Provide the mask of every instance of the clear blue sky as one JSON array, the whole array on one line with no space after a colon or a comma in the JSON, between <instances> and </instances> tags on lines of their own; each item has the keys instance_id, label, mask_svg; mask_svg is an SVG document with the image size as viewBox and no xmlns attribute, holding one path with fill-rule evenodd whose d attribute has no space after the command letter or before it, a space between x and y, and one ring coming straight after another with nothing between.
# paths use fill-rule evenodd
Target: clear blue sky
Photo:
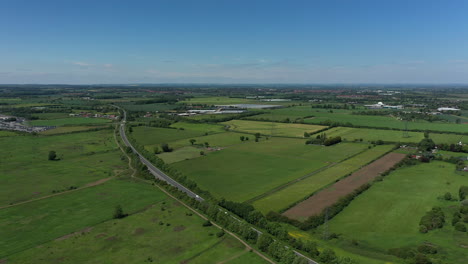
<instances>
[{"instance_id":1,"label":"clear blue sky","mask_svg":"<svg viewBox=\"0 0 468 264\"><path fill-rule=\"evenodd\" d=\"M369 1L349 0L336 1L332 0L287 1L199 0L184 1L174 0L131 1L45 0L1 0L0 5L0 83L150 83L173 82L250 83L468 83L468 1L373 0Z\"/></svg>"}]
</instances>

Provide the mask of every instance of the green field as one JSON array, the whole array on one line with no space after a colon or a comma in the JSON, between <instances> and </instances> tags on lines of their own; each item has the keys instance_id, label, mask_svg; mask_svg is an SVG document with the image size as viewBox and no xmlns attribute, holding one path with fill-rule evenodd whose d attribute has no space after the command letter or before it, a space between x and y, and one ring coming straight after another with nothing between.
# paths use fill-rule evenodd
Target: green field
<instances>
[{"instance_id":1,"label":"green field","mask_svg":"<svg viewBox=\"0 0 468 264\"><path fill-rule=\"evenodd\" d=\"M38 208L34 209L23 218L23 222L31 219L28 225L24 223L13 225L15 217L7 216L7 224L16 228L10 231L13 237L7 238L2 236L2 242L8 241L8 245L0 244L9 252L22 249L26 250L7 257L9 263L54 263L59 259L68 263L146 263L151 259L157 263L180 263L185 260L195 263L215 263L232 259L232 263L265 263L262 259L253 253L246 251L244 245L227 235L219 239L215 234L220 231L215 227L202 227L203 220L196 215L189 215L190 211L177 202L165 196L162 192L147 185L128 182L113 182L86 192L82 191L74 196L52 200L42 204L35 204ZM116 203L120 203L126 211L130 212L152 204L147 210L129 216L120 220L111 219L113 209ZM55 240L50 240L77 230L85 231ZM72 215L68 216L53 207L55 205ZM19 243L20 239L29 231L28 238ZM39 214L41 218L33 217L34 213ZM58 223L59 218L67 224ZM49 214L40 213L46 209ZM43 233L44 237L35 235ZM67 230L64 226L71 226ZM71 209L65 209L68 205Z\"/></svg>"},{"instance_id":2,"label":"green field","mask_svg":"<svg viewBox=\"0 0 468 264\"><path fill-rule=\"evenodd\" d=\"M59 112L55 113L35 113L31 116L39 118L41 120L61 119L65 118L69 118L69 113L66 113Z\"/></svg>"},{"instance_id":3,"label":"green field","mask_svg":"<svg viewBox=\"0 0 468 264\"><path fill-rule=\"evenodd\" d=\"M428 164L421 164L400 169L387 176L383 181L376 184L370 189L359 196L343 211L329 222L330 231L342 234L343 239L356 239L363 248L379 250L387 250L391 248L410 246L417 246L423 243L429 243L439 247L439 254L450 261L446 263L467 263L468 257L465 249L460 245L468 245L468 235L455 231L450 223L452 218L452 207L456 206L459 202L447 201L437 198L447 192L457 195L459 186L468 183L468 174L454 173L455 165L438 161L434 161ZM426 235L419 232L419 222L422 216L434 206L444 207L446 222L444 228L430 231Z\"/></svg>"},{"instance_id":4,"label":"green field","mask_svg":"<svg viewBox=\"0 0 468 264\"><path fill-rule=\"evenodd\" d=\"M126 167L126 163L120 160L121 154L115 143L111 129L99 131L50 136L40 136L24 135L12 137L0 137L0 143L2 147L0 154L0 173L2 181L0 188L0 206L32 199L51 194L55 190L63 190L72 186L79 187L113 175ZM48 161L48 152L54 150L60 160L56 161Z\"/></svg>"},{"instance_id":5,"label":"green field","mask_svg":"<svg viewBox=\"0 0 468 264\"><path fill-rule=\"evenodd\" d=\"M178 122L171 125L171 127L177 128L181 128L189 130L202 132L212 134L210 133L214 133L225 132L224 127L223 125L213 124L202 124L192 123L182 122Z\"/></svg>"},{"instance_id":6,"label":"green field","mask_svg":"<svg viewBox=\"0 0 468 264\"><path fill-rule=\"evenodd\" d=\"M170 104L159 103L149 104L129 104L125 103L127 104L120 104L120 106L129 111L134 111L153 112L161 112L175 109L178 105Z\"/></svg>"},{"instance_id":7,"label":"green field","mask_svg":"<svg viewBox=\"0 0 468 264\"><path fill-rule=\"evenodd\" d=\"M217 197L223 197L230 200L243 201L250 199L274 188L312 172L320 168L343 159L364 150L367 146L363 144L343 143L328 147L308 145L304 145L304 140L283 138L272 138L258 142L251 142L238 145L214 152L206 156L194 159L171 164L188 177L196 181L202 189L208 190Z\"/></svg>"},{"instance_id":8,"label":"green field","mask_svg":"<svg viewBox=\"0 0 468 264\"><path fill-rule=\"evenodd\" d=\"M357 170L368 163L376 159L392 149L392 146L386 145L379 145L331 167L317 173L305 179L290 186L254 202L253 205L259 210L264 213L271 211L279 211L307 197L313 193L343 177L352 172Z\"/></svg>"},{"instance_id":9,"label":"green field","mask_svg":"<svg viewBox=\"0 0 468 264\"><path fill-rule=\"evenodd\" d=\"M4 130L0 130L0 137L8 137L17 136L18 134L18 133L11 131Z\"/></svg>"},{"instance_id":10,"label":"green field","mask_svg":"<svg viewBox=\"0 0 468 264\"><path fill-rule=\"evenodd\" d=\"M46 120L38 120L28 121L29 124L33 126L57 126L72 125L93 124L98 124L109 123L112 121L108 119L96 118L74 117L69 117L67 118L54 119Z\"/></svg>"},{"instance_id":11,"label":"green field","mask_svg":"<svg viewBox=\"0 0 468 264\"><path fill-rule=\"evenodd\" d=\"M304 132L313 133L319 130L326 128L325 126L312 125L296 124L283 123L267 122L254 121L240 120L232 120L221 124L228 125L230 130L243 132L250 133L259 133L265 135L279 136L296 137L304 137Z\"/></svg>"},{"instance_id":12,"label":"green field","mask_svg":"<svg viewBox=\"0 0 468 264\"><path fill-rule=\"evenodd\" d=\"M251 117L246 119L257 119L261 118L265 119L283 121L288 118L292 121L303 118L303 122L313 124L319 124L325 121L330 121L344 123L349 123L356 126L391 128L394 129L405 129L405 122L398 120L394 117L386 116L358 115L352 114L352 110L334 109L333 110L312 108L309 106L298 106L294 107L272 110L267 113ZM424 130L441 131L465 133L468 131L468 124L460 124L437 122L429 122L422 120L418 121L408 122L408 130Z\"/></svg>"},{"instance_id":13,"label":"green field","mask_svg":"<svg viewBox=\"0 0 468 264\"><path fill-rule=\"evenodd\" d=\"M163 199L165 195L157 191L151 185L136 183L126 180L112 180L104 184L65 194L6 208L0 210L0 224L1 228L0 245L1 258L52 240L65 235L97 224L111 219L116 205L121 204L126 212L132 213L142 209L147 206Z\"/></svg>"},{"instance_id":14,"label":"green field","mask_svg":"<svg viewBox=\"0 0 468 264\"><path fill-rule=\"evenodd\" d=\"M336 127L331 129L330 129L325 132L329 137L340 136L345 140L352 141L356 140L363 139L363 141L373 141L382 140L386 142L419 143L424 137L424 132L414 132L408 131L407 133L408 137L405 137L403 131L391 130L371 129L363 128L341 127ZM447 143L445 144L458 143L460 140L464 143L468 143L468 136L453 134L429 133L430 138L432 138L436 144Z\"/></svg>"},{"instance_id":15,"label":"green field","mask_svg":"<svg viewBox=\"0 0 468 264\"><path fill-rule=\"evenodd\" d=\"M224 97L218 96L220 97L202 97L190 98L183 101L178 102L180 103L189 104L189 105L194 104L218 105L237 104L254 103L258 103L258 101L242 98L236 98Z\"/></svg>"},{"instance_id":16,"label":"green field","mask_svg":"<svg viewBox=\"0 0 468 264\"><path fill-rule=\"evenodd\" d=\"M166 128L149 127L143 126L133 127L133 132L129 135L135 139L137 143L145 146L166 143L182 139L189 139L195 137L204 135L205 133L201 131L191 130L170 129Z\"/></svg>"},{"instance_id":17,"label":"green field","mask_svg":"<svg viewBox=\"0 0 468 264\"><path fill-rule=\"evenodd\" d=\"M99 128L103 128L103 126L64 126L62 127L58 127L44 131L40 132L41 135L52 135L68 133L74 132L78 132L90 130Z\"/></svg>"}]
</instances>

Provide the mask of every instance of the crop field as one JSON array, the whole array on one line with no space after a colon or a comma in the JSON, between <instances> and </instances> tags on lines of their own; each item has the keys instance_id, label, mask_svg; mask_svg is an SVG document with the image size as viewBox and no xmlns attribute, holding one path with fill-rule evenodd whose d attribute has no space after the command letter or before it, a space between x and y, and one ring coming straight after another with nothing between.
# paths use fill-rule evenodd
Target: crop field
<instances>
[{"instance_id":1,"label":"crop field","mask_svg":"<svg viewBox=\"0 0 468 264\"><path fill-rule=\"evenodd\" d=\"M186 147L179 148L171 152L166 152L159 154L158 153L158 157L162 159L166 164L169 164L185 160L196 158L201 156L200 152L204 150L200 148L189 146L188 146ZM174 145L170 144L171 148ZM151 149L150 146L149 149Z\"/></svg>"},{"instance_id":2,"label":"crop field","mask_svg":"<svg viewBox=\"0 0 468 264\"><path fill-rule=\"evenodd\" d=\"M73 125L94 124L98 124L109 123L112 121L108 119L96 118L74 117L69 117L67 118L54 119L46 120L33 120L28 122L30 125L35 126L56 126Z\"/></svg>"},{"instance_id":3,"label":"crop field","mask_svg":"<svg viewBox=\"0 0 468 264\"><path fill-rule=\"evenodd\" d=\"M271 211L279 211L284 209L298 201L300 201L313 193L330 184L352 172L357 170L366 164L381 156L391 150L393 146L385 145L379 145L344 161L323 170L304 179L281 190L254 202L253 204L256 208L264 213Z\"/></svg>"},{"instance_id":4,"label":"crop field","mask_svg":"<svg viewBox=\"0 0 468 264\"><path fill-rule=\"evenodd\" d=\"M281 138L269 138L271 139L258 142L251 142L230 147L220 151L213 152L206 156L195 159L173 163L174 167L197 182L201 188L208 190L218 197L223 197L229 200L240 201L245 201L307 174L364 150L367 146L363 144L343 143L328 147L308 145L303 144L305 140Z\"/></svg>"},{"instance_id":5,"label":"crop field","mask_svg":"<svg viewBox=\"0 0 468 264\"><path fill-rule=\"evenodd\" d=\"M128 180L112 180L103 184L80 190L7 208L0 209L0 226L2 226L2 236L0 236L0 258L34 247L38 245L111 219L116 205L120 204L126 213L134 213L154 203L164 199L165 195L157 191L150 185L132 182Z\"/></svg>"},{"instance_id":6,"label":"crop field","mask_svg":"<svg viewBox=\"0 0 468 264\"><path fill-rule=\"evenodd\" d=\"M326 109L316 109L309 106L297 106L295 107L285 108L283 109L271 110L267 113L251 117L250 119L264 118L265 119L283 121L288 118L292 121L302 118L305 123L316 124L329 120L342 123L350 123L357 126L390 128L395 129L405 129L405 123L392 117L386 116L358 115L352 114L352 110L334 109L330 110ZM460 124L437 122L429 122L422 120L418 121L408 122L408 130L424 130L441 131L465 133L468 129L468 124Z\"/></svg>"},{"instance_id":7,"label":"crop field","mask_svg":"<svg viewBox=\"0 0 468 264\"><path fill-rule=\"evenodd\" d=\"M174 148L177 149L177 148L191 146L190 139L195 139L196 141L193 146L202 146L205 142L209 143L209 147L225 147L239 144L243 143L247 143L254 140L254 136L248 134L232 132L225 132L223 133L219 133L203 136L182 139L170 142L169 145ZM249 141L241 141L240 136L249 137ZM265 140L263 137L259 140Z\"/></svg>"},{"instance_id":8,"label":"crop field","mask_svg":"<svg viewBox=\"0 0 468 264\"><path fill-rule=\"evenodd\" d=\"M120 186L103 186L77 197L84 204L90 199L96 200L96 193L99 198L97 204L93 200L91 208L93 215L83 215L84 221L79 228L67 230L59 233L53 228L54 236L50 236L49 241L33 241L37 244L47 242L39 247L34 247L7 257L9 263L47 263L56 262L58 258L69 263L144 263L152 260L158 263L181 263L185 261L192 263L211 263L232 260L226 263L238 263L244 260L248 261L243 263L263 263L262 259L253 253L245 250L245 246L233 238L227 235L219 238L215 235L220 230L213 226L207 227L202 226L203 220L175 201L165 196L159 190L139 184L127 182L119 182ZM119 220L111 219L114 203L121 203L124 209L131 212L137 209L147 207L145 211L134 214ZM39 225L42 221L57 219L57 216L42 215L44 220L32 220L32 227L23 226L16 237L34 227L41 229L32 233L37 233L57 223L43 223L44 226ZM79 215L82 208L77 204L73 203L74 210L70 210L75 217ZM61 208L71 202L73 197L69 197L66 201L62 199ZM120 187L124 190L133 188L123 195L116 192ZM83 231L64 236L61 235L79 229ZM90 228L86 228L91 221L98 224ZM61 219L74 221L68 217L60 215ZM55 205L52 200L48 206ZM105 193L101 198L99 193Z\"/></svg>"},{"instance_id":9,"label":"crop field","mask_svg":"<svg viewBox=\"0 0 468 264\"><path fill-rule=\"evenodd\" d=\"M320 191L309 198L286 211L284 215L290 218L299 219L304 219L314 215L318 215L326 208L333 205L343 197L351 193L356 189L365 184L370 182L382 173L386 171L405 158L406 154L396 153L389 153L357 171L351 175L337 182L325 189Z\"/></svg>"},{"instance_id":10,"label":"crop field","mask_svg":"<svg viewBox=\"0 0 468 264\"><path fill-rule=\"evenodd\" d=\"M42 136L22 135L11 137L0 137L0 143L2 147L0 154L0 170L2 177L2 183L0 187L0 206L37 198L52 194L53 190L58 191L67 189L72 186L79 187L114 175L126 167L126 163L120 160L120 152L115 144L112 129L99 131L50 136ZM49 161L48 156L49 151L56 151L59 160Z\"/></svg>"},{"instance_id":11,"label":"crop field","mask_svg":"<svg viewBox=\"0 0 468 264\"><path fill-rule=\"evenodd\" d=\"M66 113L58 112L56 113L37 113L33 114L33 116L38 118L41 120L47 120L56 119L69 118L69 113Z\"/></svg>"},{"instance_id":12,"label":"crop field","mask_svg":"<svg viewBox=\"0 0 468 264\"><path fill-rule=\"evenodd\" d=\"M459 203L455 201L446 201L438 198L446 192L456 195L460 186L467 183L467 175L456 173L454 164L437 161L430 162L396 170L356 198L338 215L329 221L330 232L335 232L343 235L345 239L355 239L364 247L380 250L408 246L417 246L424 243L432 244L439 248L439 253L452 263L466 263L468 259L464 246L468 245L468 238L465 233L455 231L450 223L452 213L451 208ZM422 216L434 206L439 206L443 208L447 219L443 228L430 231L425 234L419 232L419 222Z\"/></svg>"},{"instance_id":13,"label":"crop field","mask_svg":"<svg viewBox=\"0 0 468 264\"><path fill-rule=\"evenodd\" d=\"M135 127L134 126L133 131L130 135L133 138L140 144L145 146L158 144L165 143L182 139L189 139L195 137L204 135L205 133L201 131L191 130L170 129L166 128L149 127L143 126Z\"/></svg>"},{"instance_id":14,"label":"crop field","mask_svg":"<svg viewBox=\"0 0 468 264\"><path fill-rule=\"evenodd\" d=\"M218 122L217 120L224 118L232 118L240 115L238 114L198 114L200 115L196 115L185 117L186 118L190 120L201 120L209 122Z\"/></svg>"},{"instance_id":15,"label":"crop field","mask_svg":"<svg viewBox=\"0 0 468 264\"><path fill-rule=\"evenodd\" d=\"M282 123L268 122L252 121L244 120L232 120L221 124L228 125L230 130L243 132L250 133L258 133L266 135L280 136L295 137L304 137L304 132L313 133L319 130L326 128L326 126L313 125L297 124Z\"/></svg>"},{"instance_id":16,"label":"crop field","mask_svg":"<svg viewBox=\"0 0 468 264\"><path fill-rule=\"evenodd\" d=\"M0 130L0 137L10 137L20 135L17 133L12 131Z\"/></svg>"}]
</instances>

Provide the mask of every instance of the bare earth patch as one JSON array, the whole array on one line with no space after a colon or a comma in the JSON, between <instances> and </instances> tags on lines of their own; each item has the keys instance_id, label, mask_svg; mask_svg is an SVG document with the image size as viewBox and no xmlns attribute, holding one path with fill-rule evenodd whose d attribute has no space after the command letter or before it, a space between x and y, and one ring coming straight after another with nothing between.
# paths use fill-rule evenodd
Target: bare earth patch
<instances>
[{"instance_id":1,"label":"bare earth patch","mask_svg":"<svg viewBox=\"0 0 468 264\"><path fill-rule=\"evenodd\" d=\"M340 198L349 194L361 186L371 181L382 173L386 171L405 158L406 154L396 153L390 153L362 168L351 175L337 182L331 186L321 191L283 213L287 217L294 219L302 220L311 216L320 214L324 209L336 203Z\"/></svg>"},{"instance_id":2,"label":"bare earth patch","mask_svg":"<svg viewBox=\"0 0 468 264\"><path fill-rule=\"evenodd\" d=\"M112 179L113 178L115 177L109 177L107 178L106 178L99 180L98 181L86 184L85 187L90 187L94 186L99 185L108 181Z\"/></svg>"},{"instance_id":3,"label":"bare earth patch","mask_svg":"<svg viewBox=\"0 0 468 264\"><path fill-rule=\"evenodd\" d=\"M178 232L185 230L187 228L185 226L181 225L182 226L177 226L173 228L173 231Z\"/></svg>"},{"instance_id":4,"label":"bare earth patch","mask_svg":"<svg viewBox=\"0 0 468 264\"><path fill-rule=\"evenodd\" d=\"M109 237L105 240L109 241L112 241L117 239L117 237L115 236L111 236L113 237Z\"/></svg>"},{"instance_id":5,"label":"bare earth patch","mask_svg":"<svg viewBox=\"0 0 468 264\"><path fill-rule=\"evenodd\" d=\"M3 264L8 262L8 260L6 259L0 259L0 264Z\"/></svg>"},{"instance_id":6,"label":"bare earth patch","mask_svg":"<svg viewBox=\"0 0 468 264\"><path fill-rule=\"evenodd\" d=\"M96 238L100 238L105 237L108 235L105 233L101 233L96 236L94 237Z\"/></svg>"}]
</instances>

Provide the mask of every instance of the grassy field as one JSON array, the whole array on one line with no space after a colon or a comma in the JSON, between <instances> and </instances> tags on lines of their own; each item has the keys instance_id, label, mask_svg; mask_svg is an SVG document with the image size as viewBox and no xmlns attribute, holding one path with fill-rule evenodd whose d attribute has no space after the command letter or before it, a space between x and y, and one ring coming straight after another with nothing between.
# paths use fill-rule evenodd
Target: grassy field
<instances>
[{"instance_id":1,"label":"grassy field","mask_svg":"<svg viewBox=\"0 0 468 264\"><path fill-rule=\"evenodd\" d=\"M320 168L343 159L359 152L368 147L363 144L344 143L328 147L308 145L303 144L305 140L281 138L273 138L257 142L250 142L230 147L220 151L216 151L206 156L192 160L182 161L171 165L196 181L201 188L208 190L218 197L224 197L229 200L244 201L259 195L283 184L312 172Z\"/></svg>"},{"instance_id":2,"label":"grassy field","mask_svg":"<svg viewBox=\"0 0 468 264\"><path fill-rule=\"evenodd\" d=\"M59 112L55 113L34 113L32 116L39 118L41 120L62 119L60 118L69 118L69 113L66 113Z\"/></svg>"},{"instance_id":3,"label":"grassy field","mask_svg":"<svg viewBox=\"0 0 468 264\"><path fill-rule=\"evenodd\" d=\"M69 118L64 118L45 120L36 120L28 121L29 124L33 126L56 126L73 125L94 124L98 124L109 123L112 121L108 119L96 118L74 117L67 117Z\"/></svg>"},{"instance_id":4,"label":"grassy field","mask_svg":"<svg viewBox=\"0 0 468 264\"><path fill-rule=\"evenodd\" d=\"M93 201L91 207L96 216L83 212L84 222L91 222L91 217L97 224L101 219L107 220L81 232L59 239L54 240L7 257L9 263L54 263L58 260L68 263L143 263L153 261L157 263L179 263L186 261L193 263L216 263L229 260L233 261L228 263L265 263L262 259L253 253L246 251L244 245L227 235L219 239L215 234L220 231L215 227L202 227L203 220L175 201L165 196L159 191L147 185L126 182L114 183L122 186L103 186L77 197L84 205L87 200L95 199L96 194L106 192L106 200L98 199L98 203ZM124 209L132 210L131 204L140 204L139 208L152 204L149 209L120 220L109 219L112 214L114 203L122 203ZM33 220L34 227L39 228L42 232L48 227L56 225L63 226L63 224L45 222L42 227L38 224L52 217L41 214L44 220ZM21 234L27 229L33 228L24 226L19 234L15 233L14 240L18 240ZM59 215L52 218L67 220L68 216ZM75 210L70 210L76 218L79 214L79 208ZM119 194L119 189L127 190L133 188L125 194ZM87 223L81 223L81 228L88 226ZM61 207L67 203L62 199ZM62 236L57 234L50 239ZM47 241L36 241L37 244ZM57 211L52 208L47 211ZM51 200L49 207L54 204ZM75 223L75 219L68 219ZM41 233L36 230L32 233ZM57 233L55 228L52 233ZM128 201L123 200L126 196Z\"/></svg>"},{"instance_id":5,"label":"grassy field","mask_svg":"<svg viewBox=\"0 0 468 264\"><path fill-rule=\"evenodd\" d=\"M204 135L205 133L201 131L191 130L184 130L163 128L151 127L140 126L138 127L134 127L133 132L129 135L133 138L140 144L145 146L157 144L166 143L182 139L189 139L195 137Z\"/></svg>"},{"instance_id":6,"label":"grassy field","mask_svg":"<svg viewBox=\"0 0 468 264\"><path fill-rule=\"evenodd\" d=\"M317 124L329 120L342 123L350 123L357 126L378 127L398 129L405 129L405 123L392 117L388 116L356 115L350 110L336 109L331 110L325 109L316 109L309 106L297 106L295 107L272 110L264 114L251 117L251 119L263 118L273 120L277 120L282 121L288 118L292 121L303 118L304 123ZM460 124L437 122L429 122L422 120L418 121L408 122L408 130L426 130L441 131L467 133L468 128L468 124ZM304 118L308 116L314 116L309 118Z\"/></svg>"},{"instance_id":7,"label":"grassy field","mask_svg":"<svg viewBox=\"0 0 468 264\"><path fill-rule=\"evenodd\" d=\"M39 134L44 135L52 135L68 133L73 132L78 132L90 130L98 128L103 128L103 126L62 126L64 127L59 127L40 132Z\"/></svg>"},{"instance_id":8,"label":"grassy field","mask_svg":"<svg viewBox=\"0 0 468 264\"><path fill-rule=\"evenodd\" d=\"M0 130L0 137L8 137L17 136L18 134L18 133L11 131L4 130Z\"/></svg>"},{"instance_id":9,"label":"grassy field","mask_svg":"<svg viewBox=\"0 0 468 264\"><path fill-rule=\"evenodd\" d=\"M34 247L65 235L97 224L112 218L116 205L120 204L126 213L133 213L144 208L149 205L164 199L165 195L157 191L150 185L132 182L127 180L112 180L104 184L49 198L31 202L7 208L0 209L0 224L1 228L0 245L0 258Z\"/></svg>"},{"instance_id":10,"label":"grassy field","mask_svg":"<svg viewBox=\"0 0 468 264\"><path fill-rule=\"evenodd\" d=\"M2 183L0 187L0 206L32 199L51 194L53 190L63 190L72 186L79 187L113 175L127 166L125 162L120 160L121 154L114 141L112 129L99 131L50 136L40 136L24 135L12 137L0 137L0 142L3 151L0 152L0 175L2 175ZM60 160L56 161L48 161L48 152L54 150Z\"/></svg>"},{"instance_id":11,"label":"grassy field","mask_svg":"<svg viewBox=\"0 0 468 264\"><path fill-rule=\"evenodd\" d=\"M365 165L378 157L391 150L392 146L386 145L381 145L370 149L353 157L315 174L305 179L290 186L254 202L253 205L259 210L264 213L271 211L279 211L286 208L292 204L305 198L320 189L330 184Z\"/></svg>"},{"instance_id":12,"label":"grassy field","mask_svg":"<svg viewBox=\"0 0 468 264\"><path fill-rule=\"evenodd\" d=\"M229 126L231 130L249 133L260 133L266 135L280 136L297 137L303 137L305 132L309 133L313 133L319 130L326 128L325 126L310 125L298 124L280 123L270 122L250 121L244 120L234 120L222 123Z\"/></svg>"},{"instance_id":13,"label":"grassy field","mask_svg":"<svg viewBox=\"0 0 468 264\"><path fill-rule=\"evenodd\" d=\"M409 137L403 137L403 131L391 130L372 129L362 128L340 127L335 127L324 132L330 137L335 136L340 136L344 139L351 141L362 139L365 141L373 141L382 140L388 142L417 143L420 142L424 137L424 132L413 132L409 131L408 134ZM468 143L468 136L453 134L430 133L430 138L432 138L436 144L445 143L449 144L454 143L458 143L460 140L464 143Z\"/></svg>"},{"instance_id":14,"label":"grassy field","mask_svg":"<svg viewBox=\"0 0 468 264\"><path fill-rule=\"evenodd\" d=\"M189 130L202 132L212 134L210 133L214 133L225 132L224 127L223 125L213 124L202 124L192 123L182 122L178 122L171 125L171 127L177 128L181 128Z\"/></svg>"},{"instance_id":15,"label":"grassy field","mask_svg":"<svg viewBox=\"0 0 468 264\"><path fill-rule=\"evenodd\" d=\"M330 231L341 234L345 240L353 239L358 240L360 247L378 250L387 250L391 248L410 246L417 246L423 243L428 243L438 246L440 254L449 261L445 263L467 263L468 259L467 251L459 245L468 245L468 238L465 233L456 232L450 223L453 209L450 207L457 206L457 202L443 200L437 198L447 192L456 195L460 186L467 183L468 175L454 172L455 165L447 163L435 161L428 164L422 164L397 170L386 177L383 182L376 183L373 187L356 198L348 207L329 222ZM420 218L434 206L443 206L447 220L444 228L436 230L423 234L418 231Z\"/></svg>"}]
</instances>

